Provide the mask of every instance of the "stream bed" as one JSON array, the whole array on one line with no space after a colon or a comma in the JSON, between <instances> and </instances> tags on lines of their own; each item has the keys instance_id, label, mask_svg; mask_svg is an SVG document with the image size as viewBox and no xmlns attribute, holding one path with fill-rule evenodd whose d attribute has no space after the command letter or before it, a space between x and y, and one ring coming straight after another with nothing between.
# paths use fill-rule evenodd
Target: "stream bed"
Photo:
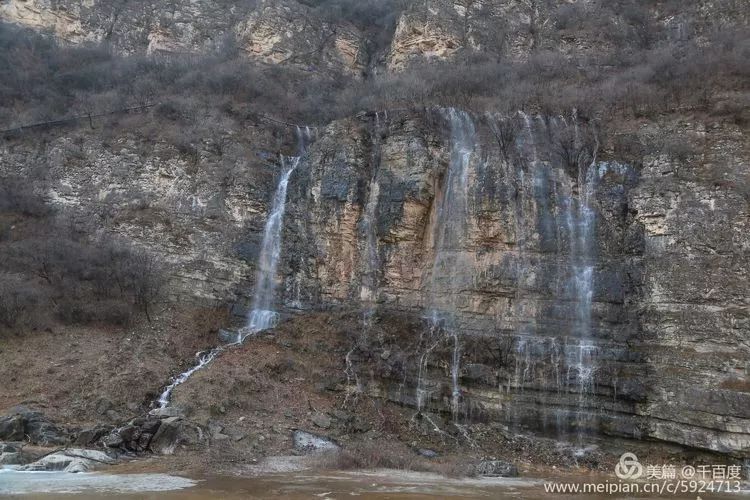
<instances>
[{"instance_id":1,"label":"stream bed","mask_svg":"<svg viewBox=\"0 0 750 500\"><path fill-rule=\"evenodd\" d=\"M189 478L165 474L114 474L102 473L20 472L0 469L0 498L40 499L69 498L84 499L98 499L104 496L117 499L255 499L276 498L299 499L341 499L345 498L380 499L464 498L553 499L565 498L586 500L638 498L658 498L658 496L623 494L563 494L546 492L544 484L548 480L528 478L453 479L432 474L385 470L358 472L341 472L321 473L301 472L274 474L261 477L219 477ZM699 497L705 499L714 498L727 499L750 498L745 490L744 494L722 494L702 493ZM669 496L678 499L697 499L695 494ZM584 482L592 479L580 477L572 482Z\"/></svg>"}]
</instances>

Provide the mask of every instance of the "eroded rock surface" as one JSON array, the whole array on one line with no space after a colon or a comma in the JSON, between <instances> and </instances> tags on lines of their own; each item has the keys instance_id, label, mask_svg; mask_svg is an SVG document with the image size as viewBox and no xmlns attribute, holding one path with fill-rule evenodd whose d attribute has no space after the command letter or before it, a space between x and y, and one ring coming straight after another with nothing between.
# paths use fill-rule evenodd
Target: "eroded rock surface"
<instances>
[{"instance_id":1,"label":"eroded rock surface","mask_svg":"<svg viewBox=\"0 0 750 500\"><path fill-rule=\"evenodd\" d=\"M637 132L648 145L667 128L689 135L700 151L684 157L654 148L634 162L622 162L602 143L595 164L571 169L560 157L555 137L576 132L573 117L474 117L476 135L469 162L466 236L452 254L463 264L452 280L432 282L436 212L451 160L450 125L442 111L374 116L364 115L319 128L307 156L290 178L276 308L286 314L333 307L373 310L376 318L400 318L405 337L402 346L369 346L381 369L366 390L406 405L418 406L416 387L421 382L429 411L450 412L452 343L438 345L419 382L420 336L429 329L424 317L429 301L453 306L461 337L457 378L461 419L490 418L512 427L557 435L587 432L634 438L652 438L734 454L747 453L750 428L748 396L748 267L747 138L740 126L670 121L643 127ZM74 140L63 135L52 138L44 152L19 139L2 145L3 167L23 174L35 157L50 166L48 193L52 203L99 217L102 227L160 252L174 270L170 294L181 300L230 302L241 317L249 304L261 231L278 171L250 155L238 155L237 174L229 179L214 175L217 158L208 144L199 146L197 158L189 159L165 143L150 149L127 135L105 144L89 132ZM578 247L582 198L590 186L586 204L593 213L585 256ZM580 314L581 262L589 269L590 301L584 322ZM163 452L174 451L176 439L166 427L150 439ZM513 125L511 146L499 147L493 127L504 121ZM19 426L8 419L3 426L15 440ZM147 203L102 204L102 200L147 200ZM587 365L570 361L582 352L592 361ZM248 146L231 138L229 147L241 151ZM254 148L270 137L253 134ZM350 358L356 363L361 354L355 350ZM582 328L589 344L581 346Z\"/></svg>"},{"instance_id":2,"label":"eroded rock surface","mask_svg":"<svg viewBox=\"0 0 750 500\"><path fill-rule=\"evenodd\" d=\"M308 70L329 70L358 75L364 63L360 45L361 36L354 27L344 23L337 25L327 22L310 22L311 9L294 1L267 0L224 3L186 0L171 4L162 0L150 0L135 2L84 1L74 0L57 1L43 0L10 0L0 4L0 19L41 31L50 31L65 42L77 44L88 42L108 42L124 53L186 53L219 49L228 40L233 40L247 56L260 62L279 64L292 64Z\"/></svg>"},{"instance_id":3,"label":"eroded rock surface","mask_svg":"<svg viewBox=\"0 0 750 500\"><path fill-rule=\"evenodd\" d=\"M92 470L116 463L117 461L102 451L83 449L76 449L72 448L50 454L30 464L20 467L19 470L28 471L57 471L75 473L84 472L88 472Z\"/></svg>"}]
</instances>

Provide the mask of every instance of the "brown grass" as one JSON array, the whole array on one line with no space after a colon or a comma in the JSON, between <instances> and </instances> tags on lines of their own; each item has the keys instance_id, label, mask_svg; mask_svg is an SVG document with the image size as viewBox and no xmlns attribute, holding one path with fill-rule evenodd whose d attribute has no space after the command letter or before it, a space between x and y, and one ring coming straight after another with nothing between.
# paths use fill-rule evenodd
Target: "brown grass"
<instances>
[{"instance_id":1,"label":"brown grass","mask_svg":"<svg viewBox=\"0 0 750 500\"><path fill-rule=\"evenodd\" d=\"M350 470L389 469L435 473L450 477L468 477L474 474L472 465L467 462L447 459L430 460L420 456L414 451L402 443L391 441L379 440L379 441L355 443L348 447L338 451L321 454L315 464L316 468L323 470Z\"/></svg>"}]
</instances>

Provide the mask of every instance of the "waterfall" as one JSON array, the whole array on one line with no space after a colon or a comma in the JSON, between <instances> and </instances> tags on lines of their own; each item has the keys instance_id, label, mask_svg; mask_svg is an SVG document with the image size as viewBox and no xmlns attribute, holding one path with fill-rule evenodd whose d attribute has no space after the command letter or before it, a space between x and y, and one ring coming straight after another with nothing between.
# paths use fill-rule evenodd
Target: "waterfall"
<instances>
[{"instance_id":1,"label":"waterfall","mask_svg":"<svg viewBox=\"0 0 750 500\"><path fill-rule=\"evenodd\" d=\"M516 200L516 225L519 233L516 303L524 280L526 261L523 254L526 246L533 249L538 245L541 253L555 252L566 258L556 261L558 298L552 309L564 314L569 321L570 329L556 335L539 335L534 332L535 326L517 322L521 311L518 305L514 306L514 315L517 319L515 334L514 366L507 379L508 391L513 387L522 394L530 385L541 390L535 397L537 404L557 404L561 394L566 393L573 397L572 408L562 408L557 413L557 435L562 438L567 432L566 418L576 428L580 439L582 430L591 424L589 406L595 388L598 348L592 337L592 310L595 270L595 239L596 213L593 207L597 181L596 150L588 151L590 136L574 114L572 122L564 117L544 119L518 112L524 132L518 145L527 157L533 183L533 197L536 202L536 231L531 235L523 235L523 220L532 214L523 213L523 168L513 180L520 184L520 196ZM557 150L562 156L564 147L569 155L556 165L551 164ZM548 384L554 385L558 395L551 402L545 389ZM511 408L509 418L515 424L519 424L515 408ZM544 412L541 423L546 428L548 414ZM576 165L565 164L572 158L576 159ZM549 320L557 321L556 315Z\"/></svg>"},{"instance_id":2,"label":"waterfall","mask_svg":"<svg viewBox=\"0 0 750 500\"><path fill-rule=\"evenodd\" d=\"M287 157L281 156L282 174L273 199L271 211L266 222L258 264L256 283L251 313L249 313L246 327L238 335L238 342L242 342L248 335L273 327L278 320L278 313L272 310L272 304L274 299L276 284L276 275L281 248L283 220L286 204L288 182L291 175L299 164L301 156Z\"/></svg>"},{"instance_id":3,"label":"waterfall","mask_svg":"<svg viewBox=\"0 0 750 500\"><path fill-rule=\"evenodd\" d=\"M377 285L377 272L379 265L376 229L376 212L380 190L380 186L377 177L371 179L370 190L364 212L362 223L363 228L366 235L365 270L363 277L363 284L360 293L360 299L367 304L367 309L372 309L372 304L376 301Z\"/></svg>"},{"instance_id":4,"label":"waterfall","mask_svg":"<svg viewBox=\"0 0 750 500\"><path fill-rule=\"evenodd\" d=\"M595 221L595 213L589 203L594 192L596 171L594 161L590 165L582 166L578 181L579 193L575 222L572 227L570 257L572 265L572 291L575 304L575 316L576 338L574 346L568 346L567 359L568 368L576 385L579 401L577 420L580 436L584 416L581 412L587 396L593 394L597 349L591 338L591 318L593 291L594 258L592 244Z\"/></svg>"},{"instance_id":5,"label":"waterfall","mask_svg":"<svg viewBox=\"0 0 750 500\"><path fill-rule=\"evenodd\" d=\"M261 251L258 261L258 269L252 309L248 316L246 327L239 330L236 341L232 345L241 344L247 336L275 326L279 314L271 309L276 285L276 272L281 251L283 220L286 203L288 182L291 175L298 166L306 148L306 141L311 139L312 133L308 127L303 131L297 126L297 137L300 156L288 157L281 156L282 175L274 194L271 210L265 225ZM206 366L225 349L223 345L207 351L196 353L197 363L188 370L175 377L162 393L157 401L161 408L168 406L171 395L175 388L189 379L193 374Z\"/></svg>"},{"instance_id":6,"label":"waterfall","mask_svg":"<svg viewBox=\"0 0 750 500\"><path fill-rule=\"evenodd\" d=\"M361 224L361 228L365 236L365 250L364 254L362 283L360 291L360 299L364 305L364 328L369 328L369 323L374 312L374 307L377 300L378 279L377 274L380 267L377 244L377 211L380 194L379 169L380 161L380 147L381 125L379 113L375 114L375 128L372 143L372 163L374 167L374 172L369 184L369 188Z\"/></svg>"},{"instance_id":7,"label":"waterfall","mask_svg":"<svg viewBox=\"0 0 750 500\"><path fill-rule=\"evenodd\" d=\"M567 368L566 381L568 391L577 393L578 398L574 421L577 428L578 440L582 439L584 427L590 423L589 412L586 408L588 400L594 391L598 349L592 338L591 321L594 286L595 254L594 240L595 236L596 214L591 204L595 195L597 175L595 147L590 161L582 160L578 162L578 174L575 183L577 187L577 198L572 191L563 201L564 222L568 236L568 259L570 270L570 277L567 284L567 295L573 303L573 329L564 348L565 364ZM581 132L575 111L573 116L574 138L574 146L577 151L582 150Z\"/></svg>"},{"instance_id":8,"label":"waterfall","mask_svg":"<svg viewBox=\"0 0 750 500\"><path fill-rule=\"evenodd\" d=\"M430 324L430 337L441 330L454 342L451 363L451 407L453 419L457 421L461 395L458 381L460 369L461 349L460 336L454 317L457 308L456 299L469 268L462 255L467 239L469 169L471 158L477 149L476 132L473 120L468 113L450 108L443 113L450 124L450 160L446 179L443 184L442 196L438 200L434 240L434 259L429 286L428 312L428 320ZM417 395L418 411L421 411L425 395L423 387L422 372L423 366L420 366L420 372L417 384ZM427 364L424 358L420 365ZM430 348L424 354L429 354Z\"/></svg>"},{"instance_id":9,"label":"waterfall","mask_svg":"<svg viewBox=\"0 0 750 500\"><path fill-rule=\"evenodd\" d=\"M355 339L354 344L345 357L346 365L347 387L354 379L357 395L364 391L359 379L352 355L359 349L365 350L369 348L369 340L378 297L378 273L380 265L378 252L377 223L377 211L380 195L380 155L381 126L380 115L376 111L374 130L372 136L372 144L371 163L373 167L373 173L369 183L369 187L361 221L359 227L360 232L364 234L364 248L361 254L361 272L360 300L362 307L362 327ZM344 402L348 401L348 393Z\"/></svg>"},{"instance_id":10,"label":"waterfall","mask_svg":"<svg viewBox=\"0 0 750 500\"><path fill-rule=\"evenodd\" d=\"M221 346L207 351L203 351L196 354L197 363L188 370L175 377L171 383L167 386L158 399L157 402L160 408L164 408L168 406L171 395L175 388L189 379L193 374L201 369L211 362L222 350Z\"/></svg>"}]
</instances>

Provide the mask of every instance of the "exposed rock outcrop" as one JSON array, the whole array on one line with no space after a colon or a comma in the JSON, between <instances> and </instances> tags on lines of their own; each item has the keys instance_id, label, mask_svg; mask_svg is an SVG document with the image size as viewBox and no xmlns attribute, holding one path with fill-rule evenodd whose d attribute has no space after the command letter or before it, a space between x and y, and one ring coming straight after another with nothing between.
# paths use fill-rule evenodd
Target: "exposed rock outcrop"
<instances>
[{"instance_id":1,"label":"exposed rock outcrop","mask_svg":"<svg viewBox=\"0 0 750 500\"><path fill-rule=\"evenodd\" d=\"M591 169L571 168L560 155L561 140L577 130L572 117L517 116L509 118L474 117L477 140L469 159L467 233L461 247L452 249L464 264L455 282L438 283L437 304L454 304L461 335L457 376L461 419L496 419L514 428L574 436L579 432L661 440L737 455L747 454L750 425L746 367L748 360L748 236L747 174L741 166L748 162L748 141L740 126L665 122L638 129L642 144L656 144L664 130L673 128L691 136L699 151L685 157L653 145L636 162L622 163L604 143ZM333 307L373 309L380 318L398 317L409 336L388 346L369 341L367 356L355 349L349 360L377 359L377 371L366 389L373 394L416 407L424 318L433 269L436 210L451 160L450 127L443 114L436 112L381 114L377 137L372 115L339 121L319 130L306 158L290 177L277 309L287 313ZM161 144L162 156L140 150L137 141L125 136L105 147L89 132L78 143L67 137L52 138L47 149L51 201L101 216L102 226L161 252L174 268L173 295L182 299L234 301L234 293L250 292L262 225L273 188L272 169L250 162L225 182L212 175L215 158L202 146L195 164ZM453 344L443 343L430 352L421 381L430 412L451 411ZM24 173L35 146L12 140L3 145L3 167ZM151 438L150 447L167 453L176 449L179 418ZM147 211L122 203L104 214L102 200L121 198L128 187L150 202ZM574 241L581 232L580 206L589 206L593 215L585 257ZM511 123L512 146L500 146L492 127ZM590 310L582 317L579 279L590 280ZM18 423L2 422L9 435L17 436ZM243 315L248 296L234 303L236 313ZM580 330L587 329L589 346L580 344ZM369 212L376 224L363 223ZM581 201L589 184L587 204Z\"/></svg>"},{"instance_id":2,"label":"exposed rock outcrop","mask_svg":"<svg viewBox=\"0 0 750 500\"><path fill-rule=\"evenodd\" d=\"M45 418L40 412L30 410L27 407L14 407L6 416L0 418L0 441L27 441L36 444L45 446L67 444L69 441L69 437L65 431Z\"/></svg>"},{"instance_id":3,"label":"exposed rock outcrop","mask_svg":"<svg viewBox=\"0 0 750 500\"><path fill-rule=\"evenodd\" d=\"M187 53L218 49L230 39L251 58L261 62L280 64L291 64L307 70L329 71L359 75L364 63L360 48L361 36L354 27L345 23L310 22L311 9L294 1L264 0L257 2L234 2L232 6L209 1L181 1L170 4L162 0L128 2L90 1L11 0L0 3L0 20L14 23L40 31L50 31L67 43L108 42L124 53Z\"/></svg>"},{"instance_id":4,"label":"exposed rock outcrop","mask_svg":"<svg viewBox=\"0 0 750 500\"><path fill-rule=\"evenodd\" d=\"M30 464L20 467L19 470L28 471L57 471L73 473L86 472L109 465L116 463L116 460L105 453L97 450L79 449L75 449L71 448L50 454Z\"/></svg>"}]
</instances>

